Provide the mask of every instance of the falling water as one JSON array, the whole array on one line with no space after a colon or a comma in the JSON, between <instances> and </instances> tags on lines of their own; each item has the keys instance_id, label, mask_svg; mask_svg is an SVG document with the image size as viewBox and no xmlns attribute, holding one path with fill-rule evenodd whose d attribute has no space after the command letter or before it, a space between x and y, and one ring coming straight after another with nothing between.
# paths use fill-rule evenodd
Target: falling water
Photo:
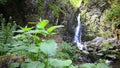
<instances>
[{"instance_id":1,"label":"falling water","mask_svg":"<svg viewBox=\"0 0 120 68\"><path fill-rule=\"evenodd\" d=\"M79 13L77 19L78 23L75 30L74 42L76 43L78 48L81 50L83 50L83 46L81 42L82 42L81 37L82 34L81 27L80 15Z\"/></svg>"}]
</instances>

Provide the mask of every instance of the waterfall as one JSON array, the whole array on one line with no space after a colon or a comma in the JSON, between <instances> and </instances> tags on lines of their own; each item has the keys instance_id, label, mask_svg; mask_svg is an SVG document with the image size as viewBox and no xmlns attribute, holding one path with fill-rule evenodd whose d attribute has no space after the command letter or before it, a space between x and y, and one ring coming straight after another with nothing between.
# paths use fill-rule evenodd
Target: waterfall
<instances>
[{"instance_id":1,"label":"waterfall","mask_svg":"<svg viewBox=\"0 0 120 68\"><path fill-rule=\"evenodd\" d=\"M81 27L80 15L79 13L77 19L78 23L75 30L74 41L77 45L77 47L81 50L83 50L82 40L81 39L82 32Z\"/></svg>"}]
</instances>

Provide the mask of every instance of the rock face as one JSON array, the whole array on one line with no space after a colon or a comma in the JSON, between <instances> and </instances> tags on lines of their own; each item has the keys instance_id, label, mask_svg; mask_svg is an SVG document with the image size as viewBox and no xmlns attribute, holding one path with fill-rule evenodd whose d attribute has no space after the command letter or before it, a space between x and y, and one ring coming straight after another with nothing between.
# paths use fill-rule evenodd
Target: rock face
<instances>
[{"instance_id":1,"label":"rock face","mask_svg":"<svg viewBox=\"0 0 120 68\"><path fill-rule=\"evenodd\" d=\"M79 8L81 12L82 17L81 21L82 20L83 25L85 25L87 30L86 31L84 29L83 32L85 31L84 35L87 37L91 37L92 39L96 37L94 36L101 36L105 38L111 37L111 32L110 32L112 28L109 26L111 26L111 22L109 22L109 23L105 21L105 16L106 18L105 13L106 15L106 9L107 11L109 7L110 9L110 4L108 2L110 1L100 0L90 0L87 5L84 5L84 4L79 7L81 8ZM83 41L87 41L90 39L83 37Z\"/></svg>"}]
</instances>

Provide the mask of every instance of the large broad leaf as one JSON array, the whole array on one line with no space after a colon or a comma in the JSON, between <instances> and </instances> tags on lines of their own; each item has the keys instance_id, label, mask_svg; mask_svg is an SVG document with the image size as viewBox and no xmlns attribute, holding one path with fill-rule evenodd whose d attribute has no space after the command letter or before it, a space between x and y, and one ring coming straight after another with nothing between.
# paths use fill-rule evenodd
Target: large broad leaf
<instances>
[{"instance_id":1,"label":"large broad leaf","mask_svg":"<svg viewBox=\"0 0 120 68\"><path fill-rule=\"evenodd\" d=\"M22 63L21 68L44 68L45 66L45 64L38 61L34 61L36 62L26 63Z\"/></svg>"},{"instance_id":2,"label":"large broad leaf","mask_svg":"<svg viewBox=\"0 0 120 68\"><path fill-rule=\"evenodd\" d=\"M16 62L17 63L14 63L10 64L10 68L15 68L19 67L20 64Z\"/></svg>"},{"instance_id":3,"label":"large broad leaf","mask_svg":"<svg viewBox=\"0 0 120 68\"><path fill-rule=\"evenodd\" d=\"M21 46L18 46L11 49L10 52L22 51L25 51L27 48L27 46L23 46L25 45Z\"/></svg>"},{"instance_id":4,"label":"large broad leaf","mask_svg":"<svg viewBox=\"0 0 120 68\"><path fill-rule=\"evenodd\" d=\"M57 44L54 40L48 40L46 41L41 43L40 50L47 55L52 56L56 54Z\"/></svg>"},{"instance_id":5,"label":"large broad leaf","mask_svg":"<svg viewBox=\"0 0 120 68\"><path fill-rule=\"evenodd\" d=\"M58 25L60 26L53 26L47 29L47 32L50 33L57 28L65 27L62 25Z\"/></svg>"},{"instance_id":6,"label":"large broad leaf","mask_svg":"<svg viewBox=\"0 0 120 68\"><path fill-rule=\"evenodd\" d=\"M96 68L96 65L91 63L87 63L80 65L80 68Z\"/></svg>"},{"instance_id":7,"label":"large broad leaf","mask_svg":"<svg viewBox=\"0 0 120 68\"><path fill-rule=\"evenodd\" d=\"M30 46L26 49L30 52L32 52L36 53L40 50L39 49L35 44L33 44L29 45Z\"/></svg>"},{"instance_id":8,"label":"large broad leaf","mask_svg":"<svg viewBox=\"0 0 120 68\"><path fill-rule=\"evenodd\" d=\"M76 8L77 8L81 5L82 1L83 0L70 0L70 3Z\"/></svg>"},{"instance_id":9,"label":"large broad leaf","mask_svg":"<svg viewBox=\"0 0 120 68\"><path fill-rule=\"evenodd\" d=\"M53 59L51 58L47 61L49 61L50 65L54 66L56 68L57 67L62 68L60 67L70 66L72 62L71 60L63 60Z\"/></svg>"},{"instance_id":10,"label":"large broad leaf","mask_svg":"<svg viewBox=\"0 0 120 68\"><path fill-rule=\"evenodd\" d=\"M36 27L39 29L44 29L45 27L49 22L48 20L43 20L37 24Z\"/></svg>"},{"instance_id":11,"label":"large broad leaf","mask_svg":"<svg viewBox=\"0 0 120 68\"><path fill-rule=\"evenodd\" d=\"M107 65L109 64L102 63L98 63L96 66L96 68L111 68Z\"/></svg>"}]
</instances>

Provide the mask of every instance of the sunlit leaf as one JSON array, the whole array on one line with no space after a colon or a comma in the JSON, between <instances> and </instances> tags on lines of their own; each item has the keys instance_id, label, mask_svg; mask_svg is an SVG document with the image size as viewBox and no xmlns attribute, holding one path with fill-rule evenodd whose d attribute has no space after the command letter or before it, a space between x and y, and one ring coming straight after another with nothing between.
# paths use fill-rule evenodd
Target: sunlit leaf
<instances>
[{"instance_id":1,"label":"sunlit leaf","mask_svg":"<svg viewBox=\"0 0 120 68\"><path fill-rule=\"evenodd\" d=\"M52 31L58 28L65 27L62 25L58 25L60 26L53 26L47 29L47 32L51 33Z\"/></svg>"},{"instance_id":2,"label":"sunlit leaf","mask_svg":"<svg viewBox=\"0 0 120 68\"><path fill-rule=\"evenodd\" d=\"M41 41L40 37L35 35L32 35L32 36L35 40L36 43L40 43Z\"/></svg>"},{"instance_id":3,"label":"sunlit leaf","mask_svg":"<svg viewBox=\"0 0 120 68\"><path fill-rule=\"evenodd\" d=\"M22 31L23 30L25 32L29 31L33 29L33 27L29 27L25 26L26 27L20 27Z\"/></svg>"},{"instance_id":4,"label":"sunlit leaf","mask_svg":"<svg viewBox=\"0 0 120 68\"><path fill-rule=\"evenodd\" d=\"M77 8L81 5L82 1L83 0L70 0L70 2L73 6Z\"/></svg>"},{"instance_id":5,"label":"sunlit leaf","mask_svg":"<svg viewBox=\"0 0 120 68\"><path fill-rule=\"evenodd\" d=\"M49 22L48 20L43 20L37 24L36 27L39 29L44 29L45 27Z\"/></svg>"}]
</instances>

